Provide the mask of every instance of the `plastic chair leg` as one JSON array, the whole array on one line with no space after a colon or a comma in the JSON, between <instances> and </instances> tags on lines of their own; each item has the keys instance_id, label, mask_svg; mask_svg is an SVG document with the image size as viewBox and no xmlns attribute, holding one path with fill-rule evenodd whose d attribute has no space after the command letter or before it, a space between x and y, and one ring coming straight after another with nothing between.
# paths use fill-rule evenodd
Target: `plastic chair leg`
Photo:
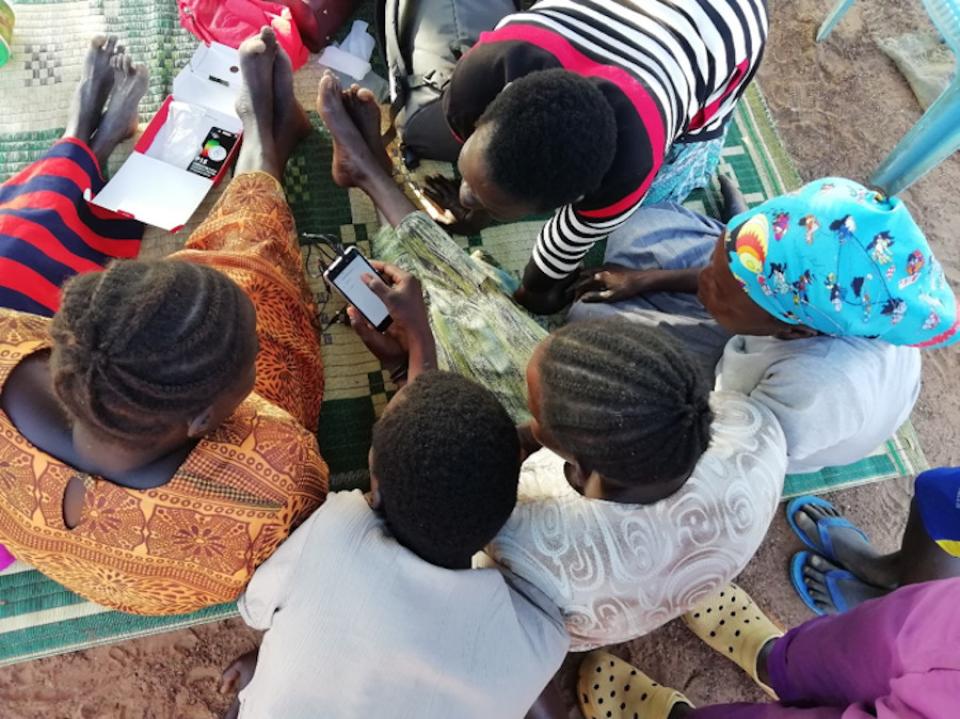
<instances>
[{"instance_id":1,"label":"plastic chair leg","mask_svg":"<svg viewBox=\"0 0 960 719\"><path fill-rule=\"evenodd\" d=\"M836 5L823 22L818 31L816 38L816 42L821 42L827 39L827 38L853 4L854 0L839 0Z\"/></svg>"},{"instance_id":2,"label":"plastic chair leg","mask_svg":"<svg viewBox=\"0 0 960 719\"><path fill-rule=\"evenodd\" d=\"M882 189L889 195L895 195L908 187L960 148L960 77L959 75L927 111L917 124L907 133L873 175L870 183Z\"/></svg>"}]
</instances>

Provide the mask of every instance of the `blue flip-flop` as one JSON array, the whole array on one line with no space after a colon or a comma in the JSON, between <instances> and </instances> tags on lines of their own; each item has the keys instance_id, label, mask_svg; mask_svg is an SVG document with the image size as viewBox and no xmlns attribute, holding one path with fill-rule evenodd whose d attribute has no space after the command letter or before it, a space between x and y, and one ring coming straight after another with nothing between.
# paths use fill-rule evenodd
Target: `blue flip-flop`
<instances>
[{"instance_id":1,"label":"blue flip-flop","mask_svg":"<svg viewBox=\"0 0 960 719\"><path fill-rule=\"evenodd\" d=\"M818 605L810 594L804 579L803 570L814 554L805 550L794 555L790 564L790 576L792 585L802 601L813 612L819 616L824 616L829 614ZM825 582L829 596L838 612L844 613L850 608L844 599L840 590L839 583L844 580L860 581L849 571L841 569L835 569L824 573Z\"/></svg>"},{"instance_id":2,"label":"blue flip-flop","mask_svg":"<svg viewBox=\"0 0 960 719\"><path fill-rule=\"evenodd\" d=\"M858 533L865 541L869 542L868 535L843 516L830 517L816 521L816 526L821 545L817 546L801 529L795 520L795 516L802 506L811 505L836 510L830 502L822 498L812 495L805 495L792 499L786 507L786 517L789 525L798 538L811 550L835 564L841 564L835 554L831 539L827 529L833 527L848 528Z\"/></svg>"}]
</instances>

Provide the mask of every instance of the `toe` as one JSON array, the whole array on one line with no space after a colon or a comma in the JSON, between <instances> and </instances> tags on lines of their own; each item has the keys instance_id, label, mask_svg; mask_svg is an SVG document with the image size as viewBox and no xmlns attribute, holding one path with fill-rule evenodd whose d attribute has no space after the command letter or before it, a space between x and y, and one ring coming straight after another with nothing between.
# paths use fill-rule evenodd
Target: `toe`
<instances>
[{"instance_id":1,"label":"toe","mask_svg":"<svg viewBox=\"0 0 960 719\"><path fill-rule=\"evenodd\" d=\"M274 30L269 26L262 26L259 36L265 45L266 48L272 50L276 50L277 46L277 39Z\"/></svg>"},{"instance_id":2,"label":"toe","mask_svg":"<svg viewBox=\"0 0 960 719\"><path fill-rule=\"evenodd\" d=\"M342 104L342 100L340 96L340 89L339 84L333 75L327 73L321 78L319 89L319 103L318 108L321 112L334 110L338 102Z\"/></svg>"},{"instance_id":3,"label":"toe","mask_svg":"<svg viewBox=\"0 0 960 719\"><path fill-rule=\"evenodd\" d=\"M822 574L835 570L841 569L832 563L823 557L814 554L810 558L808 566Z\"/></svg>"},{"instance_id":4,"label":"toe","mask_svg":"<svg viewBox=\"0 0 960 719\"><path fill-rule=\"evenodd\" d=\"M115 35L108 35L106 42L103 46L103 48L106 52L110 54L114 53L118 41L118 37Z\"/></svg>"},{"instance_id":5,"label":"toe","mask_svg":"<svg viewBox=\"0 0 960 719\"><path fill-rule=\"evenodd\" d=\"M255 36L244 41L241 45L239 49L241 56L258 55L262 54L266 52L266 45L259 36Z\"/></svg>"},{"instance_id":6,"label":"toe","mask_svg":"<svg viewBox=\"0 0 960 719\"><path fill-rule=\"evenodd\" d=\"M807 588L811 592L820 592L822 593L826 591L826 587L823 576L813 570L807 569L804 570L803 581Z\"/></svg>"}]
</instances>

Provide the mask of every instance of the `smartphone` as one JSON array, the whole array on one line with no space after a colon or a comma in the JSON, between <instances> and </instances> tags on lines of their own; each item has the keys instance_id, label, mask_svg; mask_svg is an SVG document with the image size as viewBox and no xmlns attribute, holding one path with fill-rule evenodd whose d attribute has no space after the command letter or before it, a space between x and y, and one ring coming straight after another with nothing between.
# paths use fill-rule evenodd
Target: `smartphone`
<instances>
[{"instance_id":1,"label":"smartphone","mask_svg":"<svg viewBox=\"0 0 960 719\"><path fill-rule=\"evenodd\" d=\"M367 274L378 276L380 275L355 247L351 246L346 249L344 253L334 261L324 273L324 277L365 317L368 322L382 333L393 323L386 306L363 282L361 278Z\"/></svg>"}]
</instances>

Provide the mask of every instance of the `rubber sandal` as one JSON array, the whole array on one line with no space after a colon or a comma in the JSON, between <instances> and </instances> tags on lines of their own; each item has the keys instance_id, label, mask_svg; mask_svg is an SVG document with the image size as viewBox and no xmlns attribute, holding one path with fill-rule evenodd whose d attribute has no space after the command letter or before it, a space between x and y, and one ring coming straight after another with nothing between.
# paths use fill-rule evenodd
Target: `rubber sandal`
<instances>
[{"instance_id":1,"label":"rubber sandal","mask_svg":"<svg viewBox=\"0 0 960 719\"><path fill-rule=\"evenodd\" d=\"M814 552L824 557L833 563L841 564L836 557L829 533L827 529L831 527L847 528L857 532L867 543L869 539L865 532L842 516L826 518L816 522L817 531L821 546L817 546L801 529L795 520L795 516L803 506L812 505L836 511L835 505L824 499L813 495L805 495L792 499L786 507L786 516L789 526L804 545Z\"/></svg>"},{"instance_id":2,"label":"rubber sandal","mask_svg":"<svg viewBox=\"0 0 960 719\"><path fill-rule=\"evenodd\" d=\"M681 703L694 706L684 695L674 689L657 684L649 676L611 654L601 651L594 651L586 656L580 666L578 685L578 698L582 712L587 719L667 719L674 706Z\"/></svg>"},{"instance_id":3,"label":"rubber sandal","mask_svg":"<svg viewBox=\"0 0 960 719\"><path fill-rule=\"evenodd\" d=\"M681 618L690 630L713 649L738 665L772 698L778 699L774 690L759 679L756 668L760 652L769 641L783 636L784 632L765 615L747 593L737 585L731 584L701 603Z\"/></svg>"},{"instance_id":4,"label":"rubber sandal","mask_svg":"<svg viewBox=\"0 0 960 719\"><path fill-rule=\"evenodd\" d=\"M814 553L806 551L795 554L790 563L790 576L792 585L800 598L809 609L819 616L825 616L829 613L818 605L810 594L804 579L804 567L808 565ZM839 582L845 580L862 581L845 569L834 569L824 573L825 582L830 598L839 613L847 612L850 608L843 599L839 586Z\"/></svg>"}]
</instances>

